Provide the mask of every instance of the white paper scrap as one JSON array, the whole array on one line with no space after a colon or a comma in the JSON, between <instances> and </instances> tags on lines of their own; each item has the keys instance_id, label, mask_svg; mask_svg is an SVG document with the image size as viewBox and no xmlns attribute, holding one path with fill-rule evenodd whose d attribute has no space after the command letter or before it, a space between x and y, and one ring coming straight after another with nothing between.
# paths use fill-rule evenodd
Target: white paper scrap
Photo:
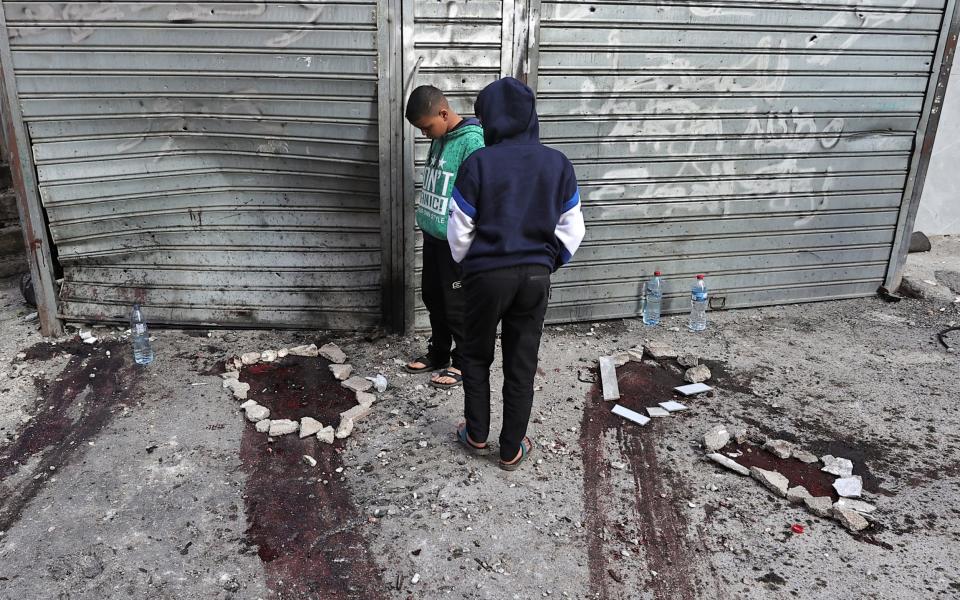
<instances>
[{"instance_id":1,"label":"white paper scrap","mask_svg":"<svg viewBox=\"0 0 960 600\"><path fill-rule=\"evenodd\" d=\"M613 413L632 421L640 425L646 425L650 420L650 418L627 408L617 404L612 410Z\"/></svg>"},{"instance_id":2,"label":"white paper scrap","mask_svg":"<svg viewBox=\"0 0 960 600\"><path fill-rule=\"evenodd\" d=\"M712 390L713 388L703 383L695 383L674 388L676 391L685 396L694 395Z\"/></svg>"}]
</instances>

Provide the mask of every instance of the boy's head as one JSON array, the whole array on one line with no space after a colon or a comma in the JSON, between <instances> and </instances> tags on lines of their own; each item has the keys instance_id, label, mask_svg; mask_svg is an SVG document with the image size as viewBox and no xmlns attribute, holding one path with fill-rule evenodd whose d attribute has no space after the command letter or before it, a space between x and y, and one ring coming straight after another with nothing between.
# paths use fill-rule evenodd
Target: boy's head
<instances>
[{"instance_id":1,"label":"boy's head","mask_svg":"<svg viewBox=\"0 0 960 600\"><path fill-rule=\"evenodd\" d=\"M437 139L444 136L457 125L459 118L451 108L443 93L438 88L428 85L422 85L413 90L407 102L405 116L408 121L422 132L424 136L430 139Z\"/></svg>"}]
</instances>

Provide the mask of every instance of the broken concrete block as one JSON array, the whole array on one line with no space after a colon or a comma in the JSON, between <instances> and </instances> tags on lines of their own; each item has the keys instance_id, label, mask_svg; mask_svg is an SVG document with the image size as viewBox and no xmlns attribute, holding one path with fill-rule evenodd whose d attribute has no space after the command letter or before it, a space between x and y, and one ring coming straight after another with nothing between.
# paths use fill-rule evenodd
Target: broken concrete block
<instances>
[{"instance_id":1,"label":"broken concrete block","mask_svg":"<svg viewBox=\"0 0 960 600\"><path fill-rule=\"evenodd\" d=\"M789 482L787 478L778 472L762 469L758 467L751 467L750 470L752 476L768 489L781 497L786 497L786 493L789 486Z\"/></svg>"},{"instance_id":2,"label":"broken concrete block","mask_svg":"<svg viewBox=\"0 0 960 600\"><path fill-rule=\"evenodd\" d=\"M245 410L247 407L252 406L257 404L257 402L253 400L247 400L241 404L239 408Z\"/></svg>"},{"instance_id":3,"label":"broken concrete block","mask_svg":"<svg viewBox=\"0 0 960 600\"><path fill-rule=\"evenodd\" d=\"M246 418L250 421L255 423L269 418L270 412L267 408L257 404L246 407L245 412Z\"/></svg>"},{"instance_id":4,"label":"broken concrete block","mask_svg":"<svg viewBox=\"0 0 960 600\"><path fill-rule=\"evenodd\" d=\"M677 361L682 367L689 368L697 366L700 364L700 358L693 354L683 354L678 357Z\"/></svg>"},{"instance_id":5,"label":"broken concrete block","mask_svg":"<svg viewBox=\"0 0 960 600\"><path fill-rule=\"evenodd\" d=\"M667 344L662 342L649 342L645 345L645 349L648 354L655 359L665 359L676 358L680 355L674 348Z\"/></svg>"},{"instance_id":6,"label":"broken concrete block","mask_svg":"<svg viewBox=\"0 0 960 600\"><path fill-rule=\"evenodd\" d=\"M724 426L715 426L709 430L704 434L703 443L708 452L714 452L724 447L730 441L730 434Z\"/></svg>"},{"instance_id":7,"label":"broken concrete block","mask_svg":"<svg viewBox=\"0 0 960 600\"><path fill-rule=\"evenodd\" d=\"M323 428L323 424L311 417L304 417L300 419L299 436L301 439L315 434Z\"/></svg>"},{"instance_id":8,"label":"broken concrete block","mask_svg":"<svg viewBox=\"0 0 960 600\"><path fill-rule=\"evenodd\" d=\"M352 365L348 364L339 364L335 363L329 365L329 369L337 381L346 381L352 374Z\"/></svg>"},{"instance_id":9,"label":"broken concrete block","mask_svg":"<svg viewBox=\"0 0 960 600\"><path fill-rule=\"evenodd\" d=\"M747 429L743 428L738 428L733 431L733 437L734 441L738 444L745 444L748 440L748 433Z\"/></svg>"},{"instance_id":10,"label":"broken concrete block","mask_svg":"<svg viewBox=\"0 0 960 600\"><path fill-rule=\"evenodd\" d=\"M667 417L670 416L670 412L663 408L659 407L647 407L646 410L649 416L653 418Z\"/></svg>"},{"instance_id":11,"label":"broken concrete block","mask_svg":"<svg viewBox=\"0 0 960 600\"><path fill-rule=\"evenodd\" d=\"M247 399L247 394L250 390L250 386L248 383L242 382L236 379L224 379L222 383L222 387L231 391L235 398L243 400Z\"/></svg>"},{"instance_id":12,"label":"broken concrete block","mask_svg":"<svg viewBox=\"0 0 960 600\"><path fill-rule=\"evenodd\" d=\"M331 426L327 426L317 432L316 437L321 441L330 444L334 443L335 437L335 429Z\"/></svg>"},{"instance_id":13,"label":"broken concrete block","mask_svg":"<svg viewBox=\"0 0 960 600\"><path fill-rule=\"evenodd\" d=\"M864 514L870 514L876 510L876 506L864 501L841 497L834 505L834 507L846 510L852 510Z\"/></svg>"},{"instance_id":14,"label":"broken concrete block","mask_svg":"<svg viewBox=\"0 0 960 600\"><path fill-rule=\"evenodd\" d=\"M376 395L368 392L362 392L358 391L356 394L356 398L358 405L362 406L371 407L376 400Z\"/></svg>"},{"instance_id":15,"label":"broken concrete block","mask_svg":"<svg viewBox=\"0 0 960 600\"><path fill-rule=\"evenodd\" d=\"M832 516L838 521L847 529L853 532L857 532L869 527L869 522L859 513L855 511L841 508L832 508Z\"/></svg>"},{"instance_id":16,"label":"broken concrete block","mask_svg":"<svg viewBox=\"0 0 960 600\"><path fill-rule=\"evenodd\" d=\"M368 391L373 385L373 383L362 377L356 376L352 376L341 383L342 386L355 392L362 391Z\"/></svg>"},{"instance_id":17,"label":"broken concrete block","mask_svg":"<svg viewBox=\"0 0 960 600\"><path fill-rule=\"evenodd\" d=\"M239 371L242 368L243 364L242 360L238 357L235 357L230 361L234 368L235 369Z\"/></svg>"},{"instance_id":18,"label":"broken concrete block","mask_svg":"<svg viewBox=\"0 0 960 600\"><path fill-rule=\"evenodd\" d=\"M340 412L341 422L345 420L356 421L360 420L368 415L372 412L371 406L364 406L359 404L341 413Z\"/></svg>"},{"instance_id":19,"label":"broken concrete block","mask_svg":"<svg viewBox=\"0 0 960 600\"><path fill-rule=\"evenodd\" d=\"M807 451L801 450L794 448L792 451L791 456L796 459L804 463L809 464L815 463L820 460L813 454Z\"/></svg>"},{"instance_id":20,"label":"broken concrete block","mask_svg":"<svg viewBox=\"0 0 960 600\"><path fill-rule=\"evenodd\" d=\"M834 481L833 486L834 488L840 496L850 498L856 498L861 496L862 492L862 480L861 476L851 476L838 479Z\"/></svg>"},{"instance_id":21,"label":"broken concrete block","mask_svg":"<svg viewBox=\"0 0 960 600\"><path fill-rule=\"evenodd\" d=\"M626 352L622 352L612 356L613 361L615 367L621 367L630 362L630 355Z\"/></svg>"},{"instance_id":22,"label":"broken concrete block","mask_svg":"<svg viewBox=\"0 0 960 600\"><path fill-rule=\"evenodd\" d=\"M274 362L278 357L277 351L273 350L266 350L261 352L260 359L261 362Z\"/></svg>"},{"instance_id":23,"label":"broken concrete block","mask_svg":"<svg viewBox=\"0 0 960 600\"><path fill-rule=\"evenodd\" d=\"M769 439L763 444L763 448L778 457L784 459L790 458L792 452L795 445L785 440L775 439Z\"/></svg>"},{"instance_id":24,"label":"broken concrete block","mask_svg":"<svg viewBox=\"0 0 960 600\"><path fill-rule=\"evenodd\" d=\"M303 345L294 347L288 349L289 354L294 356L315 357L319 355L319 352L315 344L311 344L307 345Z\"/></svg>"},{"instance_id":25,"label":"broken concrete block","mask_svg":"<svg viewBox=\"0 0 960 600\"><path fill-rule=\"evenodd\" d=\"M831 455L826 455L821 458L825 466L821 470L825 472L830 473L842 478L852 476L853 466L852 461L844 458L834 457Z\"/></svg>"},{"instance_id":26,"label":"broken concrete block","mask_svg":"<svg viewBox=\"0 0 960 600\"><path fill-rule=\"evenodd\" d=\"M315 467L317 464L317 462L312 456L308 455L303 455L302 458L305 463L311 467Z\"/></svg>"},{"instance_id":27,"label":"broken concrete block","mask_svg":"<svg viewBox=\"0 0 960 600\"><path fill-rule=\"evenodd\" d=\"M686 370L684 374L684 380L694 384L705 382L711 378L712 374L708 367L705 365L697 365Z\"/></svg>"},{"instance_id":28,"label":"broken concrete block","mask_svg":"<svg viewBox=\"0 0 960 600\"><path fill-rule=\"evenodd\" d=\"M822 496L820 497L804 498L804 503L808 510L814 514L821 517L831 517L833 508L833 500L828 496Z\"/></svg>"},{"instance_id":29,"label":"broken concrete block","mask_svg":"<svg viewBox=\"0 0 960 600\"><path fill-rule=\"evenodd\" d=\"M786 493L786 498L793 503L805 503L807 498L812 498L812 496L806 488L802 486L795 486L788 489Z\"/></svg>"},{"instance_id":30,"label":"broken concrete block","mask_svg":"<svg viewBox=\"0 0 960 600\"><path fill-rule=\"evenodd\" d=\"M257 432L264 433L268 433L270 426L270 420L267 418L265 418L255 423L255 428Z\"/></svg>"},{"instance_id":31,"label":"broken concrete block","mask_svg":"<svg viewBox=\"0 0 960 600\"><path fill-rule=\"evenodd\" d=\"M283 358L289 355L289 350L285 348L284 348L277 350L277 358Z\"/></svg>"},{"instance_id":32,"label":"broken concrete block","mask_svg":"<svg viewBox=\"0 0 960 600\"><path fill-rule=\"evenodd\" d=\"M318 351L319 355L334 363L344 363L347 358L345 354L336 344L328 343L321 347Z\"/></svg>"},{"instance_id":33,"label":"broken concrete block","mask_svg":"<svg viewBox=\"0 0 960 600\"><path fill-rule=\"evenodd\" d=\"M636 347L628 350L627 353L631 362L642 362L643 359L644 349L641 345Z\"/></svg>"},{"instance_id":34,"label":"broken concrete block","mask_svg":"<svg viewBox=\"0 0 960 600\"><path fill-rule=\"evenodd\" d=\"M599 367L603 391L603 397L605 401L619 400L620 395L615 367L613 358L608 356L604 356L599 358Z\"/></svg>"},{"instance_id":35,"label":"broken concrete block","mask_svg":"<svg viewBox=\"0 0 960 600\"><path fill-rule=\"evenodd\" d=\"M388 386L388 382L386 378L382 374L378 374L374 377L365 377L367 380L372 382L374 388L378 392L384 392Z\"/></svg>"},{"instance_id":36,"label":"broken concrete block","mask_svg":"<svg viewBox=\"0 0 960 600\"><path fill-rule=\"evenodd\" d=\"M938 285L936 281L925 280L908 276L904 276L901 281L898 291L901 295L911 298L933 300L943 302L953 302L954 295L947 286Z\"/></svg>"},{"instance_id":37,"label":"broken concrete block","mask_svg":"<svg viewBox=\"0 0 960 600\"><path fill-rule=\"evenodd\" d=\"M258 352L249 352L241 355L240 358L243 365L250 365L255 364L260 361L261 354Z\"/></svg>"},{"instance_id":38,"label":"broken concrete block","mask_svg":"<svg viewBox=\"0 0 960 600\"><path fill-rule=\"evenodd\" d=\"M272 420L270 424L268 435L272 437L293 433L297 431L299 427L297 422L287 419L281 419L277 420Z\"/></svg>"},{"instance_id":39,"label":"broken concrete block","mask_svg":"<svg viewBox=\"0 0 960 600\"><path fill-rule=\"evenodd\" d=\"M221 379L238 379L240 374L239 371L231 370L221 374Z\"/></svg>"},{"instance_id":40,"label":"broken concrete block","mask_svg":"<svg viewBox=\"0 0 960 600\"><path fill-rule=\"evenodd\" d=\"M719 453L711 453L706 456L720 465L741 475L747 476L751 475L749 469L729 458Z\"/></svg>"},{"instance_id":41,"label":"broken concrete block","mask_svg":"<svg viewBox=\"0 0 960 600\"><path fill-rule=\"evenodd\" d=\"M350 435L353 431L354 425L353 421L349 419L341 419L341 421L337 428L335 435L336 439L344 439Z\"/></svg>"},{"instance_id":42,"label":"broken concrete block","mask_svg":"<svg viewBox=\"0 0 960 600\"><path fill-rule=\"evenodd\" d=\"M678 412L688 410L687 406L675 401L669 401L657 403L660 407L670 412Z\"/></svg>"}]
</instances>

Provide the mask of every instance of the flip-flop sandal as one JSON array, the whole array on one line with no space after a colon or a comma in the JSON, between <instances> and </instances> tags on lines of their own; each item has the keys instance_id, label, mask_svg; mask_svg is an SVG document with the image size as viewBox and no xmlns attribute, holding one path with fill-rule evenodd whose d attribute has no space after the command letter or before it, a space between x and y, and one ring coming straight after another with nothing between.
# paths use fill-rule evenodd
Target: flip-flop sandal
<instances>
[{"instance_id":1,"label":"flip-flop sandal","mask_svg":"<svg viewBox=\"0 0 960 600\"><path fill-rule=\"evenodd\" d=\"M437 382L432 379L428 382L430 386L440 389L446 389L456 387L462 385L462 375L448 369L444 369L435 374L440 377L448 377L456 380L452 383L441 383Z\"/></svg>"},{"instance_id":2,"label":"flip-flop sandal","mask_svg":"<svg viewBox=\"0 0 960 600\"><path fill-rule=\"evenodd\" d=\"M504 470L509 471L513 471L517 470L527 457L533 451L533 445L532 441L529 437L525 436L520 445L520 458L514 462L510 463L505 462L501 459L499 462L499 467Z\"/></svg>"},{"instance_id":3,"label":"flip-flop sandal","mask_svg":"<svg viewBox=\"0 0 960 600\"><path fill-rule=\"evenodd\" d=\"M416 358L405 365L404 368L408 373L420 373L433 370L446 368L451 363L448 361L442 364L438 363L433 363L431 357L428 355L424 355ZM420 368L416 368L410 367L410 363L420 363L426 366Z\"/></svg>"},{"instance_id":4,"label":"flip-flop sandal","mask_svg":"<svg viewBox=\"0 0 960 600\"><path fill-rule=\"evenodd\" d=\"M488 455L491 449L490 446L487 442L482 446L475 445L469 438L466 429L466 423L460 423L457 427L455 434L458 442L466 448L470 453L477 455Z\"/></svg>"}]
</instances>

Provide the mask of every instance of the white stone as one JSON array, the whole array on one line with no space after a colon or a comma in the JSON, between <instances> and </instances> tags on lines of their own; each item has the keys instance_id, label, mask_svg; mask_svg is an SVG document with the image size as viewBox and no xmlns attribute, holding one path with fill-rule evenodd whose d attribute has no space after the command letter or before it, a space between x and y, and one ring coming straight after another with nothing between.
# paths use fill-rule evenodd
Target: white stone
<instances>
[{"instance_id":1,"label":"white stone","mask_svg":"<svg viewBox=\"0 0 960 600\"><path fill-rule=\"evenodd\" d=\"M378 374L374 377L364 377L372 383L377 392L384 392L388 386L388 382L385 376Z\"/></svg>"},{"instance_id":2,"label":"white stone","mask_svg":"<svg viewBox=\"0 0 960 600\"><path fill-rule=\"evenodd\" d=\"M667 344L662 342L649 342L645 345L645 349L648 354L655 359L678 358L678 353L674 348Z\"/></svg>"},{"instance_id":3,"label":"white stone","mask_svg":"<svg viewBox=\"0 0 960 600\"><path fill-rule=\"evenodd\" d=\"M796 449L792 450L791 456L796 459L804 463L809 464L816 463L819 459L813 454L807 451Z\"/></svg>"},{"instance_id":4,"label":"white stone","mask_svg":"<svg viewBox=\"0 0 960 600\"><path fill-rule=\"evenodd\" d=\"M750 470L752 476L768 489L781 497L785 497L788 489L789 483L788 479L780 473L759 468L760 467L751 467Z\"/></svg>"},{"instance_id":5,"label":"white stone","mask_svg":"<svg viewBox=\"0 0 960 600\"><path fill-rule=\"evenodd\" d=\"M277 350L277 357L279 358L283 358L289 355L289 350L285 348L284 348Z\"/></svg>"},{"instance_id":6,"label":"white stone","mask_svg":"<svg viewBox=\"0 0 960 600\"><path fill-rule=\"evenodd\" d=\"M335 441L335 429L331 426L327 426L320 430L316 435L319 440L326 443L331 444Z\"/></svg>"},{"instance_id":7,"label":"white stone","mask_svg":"<svg viewBox=\"0 0 960 600\"><path fill-rule=\"evenodd\" d=\"M258 404L252 406L248 406L245 410L246 418L250 421L255 423L269 418L270 413L269 409Z\"/></svg>"},{"instance_id":8,"label":"white stone","mask_svg":"<svg viewBox=\"0 0 960 600\"><path fill-rule=\"evenodd\" d=\"M647 407L646 410L648 414L651 418L655 418L666 417L670 416L670 412L660 407Z\"/></svg>"},{"instance_id":9,"label":"white stone","mask_svg":"<svg viewBox=\"0 0 960 600\"><path fill-rule=\"evenodd\" d=\"M629 353L624 352L613 355L612 357L615 367L619 367L623 366L628 363L631 359Z\"/></svg>"},{"instance_id":10,"label":"white stone","mask_svg":"<svg viewBox=\"0 0 960 600\"><path fill-rule=\"evenodd\" d=\"M627 353L631 362L642 362L643 358L644 349L641 345L636 347L628 350Z\"/></svg>"},{"instance_id":11,"label":"white stone","mask_svg":"<svg viewBox=\"0 0 960 600\"><path fill-rule=\"evenodd\" d=\"M852 476L838 479L834 481L833 486L834 488L840 496L850 498L856 498L861 496L862 490L862 478L859 476Z\"/></svg>"},{"instance_id":12,"label":"white stone","mask_svg":"<svg viewBox=\"0 0 960 600\"><path fill-rule=\"evenodd\" d=\"M419 573L415 573L411 579L411 584L416 584L420 582L421 577Z\"/></svg>"},{"instance_id":13,"label":"white stone","mask_svg":"<svg viewBox=\"0 0 960 600\"><path fill-rule=\"evenodd\" d=\"M686 370L684 374L684 380L691 383L701 383L707 381L712 377L712 373L706 365L697 365Z\"/></svg>"},{"instance_id":14,"label":"white stone","mask_svg":"<svg viewBox=\"0 0 960 600\"><path fill-rule=\"evenodd\" d=\"M250 365L255 364L260 361L261 354L258 352L250 352L241 354L240 359L243 365Z\"/></svg>"},{"instance_id":15,"label":"white stone","mask_svg":"<svg viewBox=\"0 0 960 600\"><path fill-rule=\"evenodd\" d=\"M221 374L221 378L224 379L238 379L240 375L239 371L236 371L232 370Z\"/></svg>"},{"instance_id":16,"label":"white stone","mask_svg":"<svg viewBox=\"0 0 960 600\"><path fill-rule=\"evenodd\" d=\"M684 354L678 357L677 361L682 367L689 368L694 367L700 364L700 358L693 354Z\"/></svg>"},{"instance_id":17,"label":"white stone","mask_svg":"<svg viewBox=\"0 0 960 600\"><path fill-rule=\"evenodd\" d=\"M323 428L323 424L311 417L303 417L300 421L299 436L301 439L315 434Z\"/></svg>"},{"instance_id":18,"label":"white stone","mask_svg":"<svg viewBox=\"0 0 960 600\"><path fill-rule=\"evenodd\" d=\"M751 475L749 469L729 458L719 453L711 453L706 456L718 464L741 475L747 476Z\"/></svg>"},{"instance_id":19,"label":"white stone","mask_svg":"<svg viewBox=\"0 0 960 600\"><path fill-rule=\"evenodd\" d=\"M298 430L298 423L288 419L280 419L278 420L272 420L270 426L268 435L272 437L293 433Z\"/></svg>"},{"instance_id":20,"label":"white stone","mask_svg":"<svg viewBox=\"0 0 960 600\"><path fill-rule=\"evenodd\" d=\"M243 364L242 360L238 357L234 357L231 362L232 362L234 369L238 371L242 368Z\"/></svg>"},{"instance_id":21,"label":"white stone","mask_svg":"<svg viewBox=\"0 0 960 600\"><path fill-rule=\"evenodd\" d=\"M876 506L864 501L841 497L834 505L835 508L850 510L865 514L870 514L876 510Z\"/></svg>"},{"instance_id":22,"label":"white stone","mask_svg":"<svg viewBox=\"0 0 960 600\"><path fill-rule=\"evenodd\" d=\"M336 431L335 436L338 439L343 439L351 435L354 427L353 421L348 419L342 419Z\"/></svg>"},{"instance_id":23,"label":"white stone","mask_svg":"<svg viewBox=\"0 0 960 600\"><path fill-rule=\"evenodd\" d=\"M311 344L307 345L303 345L294 347L288 349L289 354L295 356L314 357L318 356L319 352L315 344Z\"/></svg>"},{"instance_id":24,"label":"white stone","mask_svg":"<svg viewBox=\"0 0 960 600\"><path fill-rule=\"evenodd\" d=\"M303 455L303 459L305 463L314 468L317 464L317 462L312 456L308 455Z\"/></svg>"},{"instance_id":25,"label":"white stone","mask_svg":"<svg viewBox=\"0 0 960 600\"><path fill-rule=\"evenodd\" d=\"M846 528L851 531L856 532L860 531L869 527L869 522L859 513L855 511L834 507L832 511L832 516L842 524Z\"/></svg>"},{"instance_id":26,"label":"white stone","mask_svg":"<svg viewBox=\"0 0 960 600\"><path fill-rule=\"evenodd\" d=\"M819 497L805 498L804 501L805 506L814 514L821 517L831 517L833 506L833 500L828 496Z\"/></svg>"},{"instance_id":27,"label":"white stone","mask_svg":"<svg viewBox=\"0 0 960 600\"><path fill-rule=\"evenodd\" d=\"M812 496L806 488L802 486L795 486L788 489L786 493L786 496L789 501L795 503L804 503L807 498L812 498Z\"/></svg>"},{"instance_id":28,"label":"white stone","mask_svg":"<svg viewBox=\"0 0 960 600\"><path fill-rule=\"evenodd\" d=\"M726 428L722 426L715 426L704 434L703 442L708 452L714 452L724 447L730 440L730 434Z\"/></svg>"},{"instance_id":29,"label":"white stone","mask_svg":"<svg viewBox=\"0 0 960 600\"><path fill-rule=\"evenodd\" d=\"M255 423L255 428L257 432L264 433L268 433L269 431L271 421L266 418Z\"/></svg>"},{"instance_id":30,"label":"white stone","mask_svg":"<svg viewBox=\"0 0 960 600\"><path fill-rule=\"evenodd\" d=\"M87 331L81 330L79 333L79 338L80 336L81 340L86 340L91 338L94 337L91 331Z\"/></svg>"},{"instance_id":31,"label":"white stone","mask_svg":"<svg viewBox=\"0 0 960 600\"><path fill-rule=\"evenodd\" d=\"M329 365L329 369L337 381L346 381L352 374L352 365L348 364L338 364L334 363Z\"/></svg>"},{"instance_id":32,"label":"white stone","mask_svg":"<svg viewBox=\"0 0 960 600\"><path fill-rule=\"evenodd\" d=\"M353 376L341 383L342 386L353 391L368 391L373 385L373 383L362 377L357 376Z\"/></svg>"},{"instance_id":33,"label":"white stone","mask_svg":"<svg viewBox=\"0 0 960 600\"><path fill-rule=\"evenodd\" d=\"M266 350L261 353L260 360L263 362L274 362L278 357L277 351L273 350Z\"/></svg>"},{"instance_id":34,"label":"white stone","mask_svg":"<svg viewBox=\"0 0 960 600\"><path fill-rule=\"evenodd\" d=\"M851 460L830 455L826 455L821 458L825 466L820 470L832 474L842 478L851 476L853 471L853 464Z\"/></svg>"},{"instance_id":35,"label":"white stone","mask_svg":"<svg viewBox=\"0 0 960 600\"><path fill-rule=\"evenodd\" d=\"M356 400L359 405L369 407L373 405L377 398L375 394L366 392L357 391L356 394Z\"/></svg>"},{"instance_id":36,"label":"white stone","mask_svg":"<svg viewBox=\"0 0 960 600\"><path fill-rule=\"evenodd\" d=\"M790 458L792 452L795 445L785 440L777 439L769 439L763 444L763 448L778 457L784 459Z\"/></svg>"},{"instance_id":37,"label":"white stone","mask_svg":"<svg viewBox=\"0 0 960 600\"><path fill-rule=\"evenodd\" d=\"M356 421L360 420L369 415L372 410L371 406L356 405L350 409L341 413L340 412L341 422L345 420Z\"/></svg>"},{"instance_id":38,"label":"white stone","mask_svg":"<svg viewBox=\"0 0 960 600\"><path fill-rule=\"evenodd\" d=\"M247 394L250 390L250 386L248 383L242 382L236 379L224 379L222 383L222 387L231 391L235 398L242 400L247 399Z\"/></svg>"},{"instance_id":39,"label":"white stone","mask_svg":"<svg viewBox=\"0 0 960 600\"><path fill-rule=\"evenodd\" d=\"M250 406L253 406L258 404L257 402L251 399L252 400L247 400L240 405L240 409L245 409Z\"/></svg>"},{"instance_id":40,"label":"white stone","mask_svg":"<svg viewBox=\"0 0 960 600\"><path fill-rule=\"evenodd\" d=\"M99 338L95 337L88 337L82 341L86 344L91 344L91 345L97 342Z\"/></svg>"},{"instance_id":41,"label":"white stone","mask_svg":"<svg viewBox=\"0 0 960 600\"><path fill-rule=\"evenodd\" d=\"M319 355L334 363L344 363L347 358L345 354L336 344L328 343L321 347L318 351Z\"/></svg>"}]
</instances>

